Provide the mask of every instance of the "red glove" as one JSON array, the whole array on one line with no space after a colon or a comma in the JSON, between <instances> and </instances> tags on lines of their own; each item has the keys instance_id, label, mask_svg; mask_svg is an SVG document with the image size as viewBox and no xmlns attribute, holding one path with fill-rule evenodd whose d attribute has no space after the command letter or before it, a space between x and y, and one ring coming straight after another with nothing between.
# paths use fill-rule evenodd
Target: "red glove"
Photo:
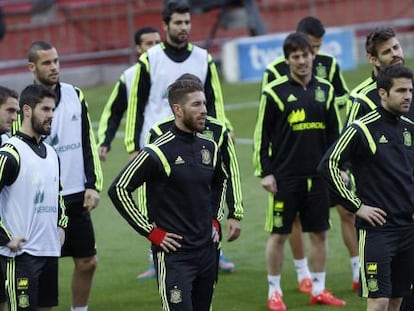
<instances>
[{"instance_id":1,"label":"red glove","mask_svg":"<svg viewBox=\"0 0 414 311\"><path fill-rule=\"evenodd\" d=\"M220 226L219 222L215 219L213 219L212 222L212 238L213 242L218 243L219 243L220 239Z\"/></svg>"},{"instance_id":2,"label":"red glove","mask_svg":"<svg viewBox=\"0 0 414 311\"><path fill-rule=\"evenodd\" d=\"M153 229L147 237L154 245L159 246L163 241L166 235L166 232L163 230L154 227Z\"/></svg>"}]
</instances>

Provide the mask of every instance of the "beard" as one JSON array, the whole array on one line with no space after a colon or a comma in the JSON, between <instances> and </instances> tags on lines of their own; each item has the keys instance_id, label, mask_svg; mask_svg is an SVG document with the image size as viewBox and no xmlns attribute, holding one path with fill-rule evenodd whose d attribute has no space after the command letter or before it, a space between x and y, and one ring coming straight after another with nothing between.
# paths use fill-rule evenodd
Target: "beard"
<instances>
[{"instance_id":1,"label":"beard","mask_svg":"<svg viewBox=\"0 0 414 311\"><path fill-rule=\"evenodd\" d=\"M186 38L184 39L180 39L181 35L175 35L169 34L169 38L173 44L174 43L176 45L180 45L184 44L188 42L188 35L184 37Z\"/></svg>"},{"instance_id":2,"label":"beard","mask_svg":"<svg viewBox=\"0 0 414 311\"><path fill-rule=\"evenodd\" d=\"M183 124L184 124L186 128L194 132L202 133L204 131L205 127L205 123L204 121L202 125L197 123L199 121L188 118L184 118L183 120Z\"/></svg>"},{"instance_id":3,"label":"beard","mask_svg":"<svg viewBox=\"0 0 414 311\"><path fill-rule=\"evenodd\" d=\"M51 125L50 127L47 121L43 122L42 122L37 118L34 116L32 116L31 120L31 124L34 131L39 134L42 135L50 135L51 131Z\"/></svg>"},{"instance_id":4,"label":"beard","mask_svg":"<svg viewBox=\"0 0 414 311\"><path fill-rule=\"evenodd\" d=\"M48 78L47 76L41 75L38 71L36 75L38 81L43 85L47 87L52 87L57 84L59 80L59 76L57 74L57 78L55 79Z\"/></svg>"}]
</instances>

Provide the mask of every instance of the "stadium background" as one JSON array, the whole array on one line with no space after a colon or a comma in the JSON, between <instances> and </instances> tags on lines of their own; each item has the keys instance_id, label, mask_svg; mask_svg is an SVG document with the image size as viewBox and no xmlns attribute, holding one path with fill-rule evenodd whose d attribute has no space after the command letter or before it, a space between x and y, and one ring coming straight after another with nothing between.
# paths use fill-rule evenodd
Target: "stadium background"
<instances>
[{"instance_id":1,"label":"stadium background","mask_svg":"<svg viewBox=\"0 0 414 311\"><path fill-rule=\"evenodd\" d=\"M29 76L26 69L27 49L33 40L42 39L52 42L58 49L62 64L62 76L69 82L74 82L80 86L89 86L115 81L124 68L135 61L135 56L131 51L133 33L140 27L150 25L157 27L162 31L161 14L163 0L0 0L0 6L4 9L7 26L7 32L0 49L0 83L19 89L27 84ZM293 30L298 19L308 15L314 15L321 19L326 27L354 27L357 40L357 52L359 59L364 60L363 40L367 32L375 25L380 23L395 26L403 43L406 54L412 54L414 44L412 38L414 27L414 2L409 0L392 1L380 0L217 0L192 0L193 10L191 40L208 49L220 65L222 44L232 39L253 34L271 34ZM259 11L259 17L255 19L251 7L247 10L248 3ZM263 27L254 27L258 24Z\"/></svg>"},{"instance_id":2,"label":"stadium background","mask_svg":"<svg viewBox=\"0 0 414 311\"><path fill-rule=\"evenodd\" d=\"M161 28L160 17L161 1L79 1L58 1L57 11L43 21L44 16L35 16L30 15L31 1L7 1L0 1L1 5L7 10L8 33L1 43L0 78L8 85L31 82L31 75L25 67L27 46L35 39L44 39L55 43L61 55L63 80L70 79L72 83L83 86L89 105L91 118L96 126L104 105L119 74L130 63L128 30L115 27L117 18L125 15L126 6L132 3L139 9L133 10L137 17L131 27L131 31L150 22ZM258 179L254 177L251 161L252 151L251 141L257 111L260 83L228 83L223 80L223 89L226 105L227 114L235 129L242 182L245 211L245 218L242 223L242 234L239 240L233 243L223 243L227 257L236 263L236 271L231 274L221 274L215 295L213 311L266 311L266 301L267 287L264 250L267 234L263 231L265 208L267 201L266 194L261 188ZM99 263L89 305L92 311L150 311L161 310L155 280L139 281L134 278L147 267L148 242L134 232L117 213L106 195L106 191L111 181L127 161L122 138L124 129L122 124L107 161L102 163L104 174L104 187L99 208L93 212L99 258ZM391 5L383 1L317 1L262 0L257 3L268 31L284 31L293 29L297 19L310 14L320 17L327 26L342 26L336 22L343 21L343 25L355 25L360 42L367 31L375 25L397 25L406 54L413 55L411 46L413 25L412 1L400 1ZM342 310L365 310L365 301L357 297L351 290L351 274L348 256L341 238L338 215L332 210L332 228L329 234L329 254L327 274L327 286L337 296L346 300L348 305ZM286 303L290 311L320 311L321 307L309 307L309 297L298 293L296 287L296 277L289 250L287 251L282 281ZM204 43L220 11L216 9L203 14L194 14L191 38L200 43ZM67 258L60 260L60 306L53 310L66 311L70 303L70 283L72 267L72 259ZM211 47L216 59L220 62L220 43L235 37L249 35L246 26L219 30ZM370 66L362 64L357 69L343 73L350 88L369 75ZM79 19L65 21L58 13L65 4ZM108 42L125 42L118 46L112 44L101 50L96 47L105 43L105 37ZM96 36L94 40L84 38L80 29L85 29ZM407 63L408 67L414 68L414 61L410 58ZM85 28L70 27L74 21ZM322 307L326 311L339 309L331 307ZM152 21L143 19L152 13ZM100 26L112 24L103 31ZM61 28L60 35L54 31ZM359 60L363 63L363 52ZM5 2L12 6L4 7ZM23 24L16 22L20 18ZM49 24L51 18L56 20Z\"/></svg>"}]
</instances>

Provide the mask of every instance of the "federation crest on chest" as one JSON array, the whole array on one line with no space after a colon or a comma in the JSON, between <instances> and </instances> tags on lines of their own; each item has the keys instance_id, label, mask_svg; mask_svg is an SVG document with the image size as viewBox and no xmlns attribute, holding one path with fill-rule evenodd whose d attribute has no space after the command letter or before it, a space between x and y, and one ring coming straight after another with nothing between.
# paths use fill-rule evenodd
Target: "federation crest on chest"
<instances>
[{"instance_id":1,"label":"federation crest on chest","mask_svg":"<svg viewBox=\"0 0 414 311\"><path fill-rule=\"evenodd\" d=\"M170 290L170 302L174 304L177 304L182 302L182 294L181 290L176 287Z\"/></svg>"},{"instance_id":2,"label":"federation crest on chest","mask_svg":"<svg viewBox=\"0 0 414 311\"><path fill-rule=\"evenodd\" d=\"M324 66L320 63L319 62L315 69L316 71L316 76L323 78L327 78L327 70L325 66Z\"/></svg>"},{"instance_id":3,"label":"federation crest on chest","mask_svg":"<svg viewBox=\"0 0 414 311\"><path fill-rule=\"evenodd\" d=\"M201 152L201 160L202 164L206 165L210 165L211 163L211 154L209 150L207 149L201 149L200 154Z\"/></svg>"},{"instance_id":4,"label":"federation crest on chest","mask_svg":"<svg viewBox=\"0 0 414 311\"><path fill-rule=\"evenodd\" d=\"M323 91L320 87L317 87L315 91L315 101L320 102L324 102L326 101L326 97L324 89Z\"/></svg>"},{"instance_id":5,"label":"federation crest on chest","mask_svg":"<svg viewBox=\"0 0 414 311\"><path fill-rule=\"evenodd\" d=\"M406 147L411 147L412 145L412 136L410 132L406 129L405 129L403 133L403 142Z\"/></svg>"}]
</instances>

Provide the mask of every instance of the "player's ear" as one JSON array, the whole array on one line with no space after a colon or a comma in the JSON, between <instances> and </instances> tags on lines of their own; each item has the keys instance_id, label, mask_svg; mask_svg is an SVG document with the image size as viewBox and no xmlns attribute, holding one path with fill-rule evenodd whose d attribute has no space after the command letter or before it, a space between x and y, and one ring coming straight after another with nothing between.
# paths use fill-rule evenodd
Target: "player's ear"
<instances>
[{"instance_id":1,"label":"player's ear","mask_svg":"<svg viewBox=\"0 0 414 311\"><path fill-rule=\"evenodd\" d=\"M181 106L177 103L173 103L171 106L171 108L175 116L178 114L179 115L181 110Z\"/></svg>"},{"instance_id":2,"label":"player's ear","mask_svg":"<svg viewBox=\"0 0 414 311\"><path fill-rule=\"evenodd\" d=\"M380 67L379 62L377 57L370 55L372 54L367 53L367 57L369 62L376 67Z\"/></svg>"},{"instance_id":3,"label":"player's ear","mask_svg":"<svg viewBox=\"0 0 414 311\"><path fill-rule=\"evenodd\" d=\"M35 70L35 63L31 62L28 62L27 66L28 66L29 71L34 72Z\"/></svg>"},{"instance_id":4,"label":"player's ear","mask_svg":"<svg viewBox=\"0 0 414 311\"><path fill-rule=\"evenodd\" d=\"M378 89L378 93L381 99L382 98L388 97L387 96L388 94L386 90L382 88L380 88Z\"/></svg>"},{"instance_id":5,"label":"player's ear","mask_svg":"<svg viewBox=\"0 0 414 311\"><path fill-rule=\"evenodd\" d=\"M24 117L25 118L29 118L31 117L32 109L29 105L24 104L22 107L22 113Z\"/></svg>"},{"instance_id":6,"label":"player's ear","mask_svg":"<svg viewBox=\"0 0 414 311\"><path fill-rule=\"evenodd\" d=\"M163 20L162 25L163 29L165 32L166 34L168 31L168 24L164 21Z\"/></svg>"}]
</instances>

